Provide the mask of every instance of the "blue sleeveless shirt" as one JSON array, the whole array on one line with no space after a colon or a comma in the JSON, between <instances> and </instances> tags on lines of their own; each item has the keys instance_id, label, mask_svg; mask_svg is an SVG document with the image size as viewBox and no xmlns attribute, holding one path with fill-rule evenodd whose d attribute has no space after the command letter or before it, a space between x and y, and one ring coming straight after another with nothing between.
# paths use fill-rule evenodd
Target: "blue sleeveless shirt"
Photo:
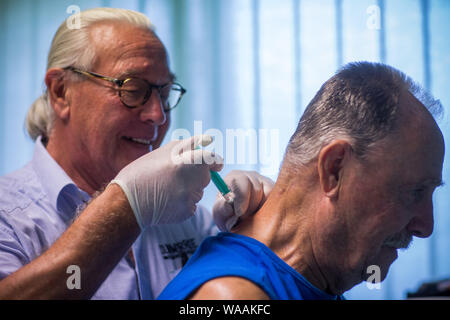
<instances>
[{"instance_id":1,"label":"blue sleeveless shirt","mask_svg":"<svg viewBox=\"0 0 450 320\"><path fill-rule=\"evenodd\" d=\"M178 300L185 299L204 283L215 278L226 276L238 276L249 280L258 285L271 299L284 300L321 300L342 299L342 297L330 295L313 286L300 274L287 264L265 245L254 239L241 235L225 232L213 237L206 238L178 275L171 281L157 299L164 300Z\"/></svg>"}]
</instances>

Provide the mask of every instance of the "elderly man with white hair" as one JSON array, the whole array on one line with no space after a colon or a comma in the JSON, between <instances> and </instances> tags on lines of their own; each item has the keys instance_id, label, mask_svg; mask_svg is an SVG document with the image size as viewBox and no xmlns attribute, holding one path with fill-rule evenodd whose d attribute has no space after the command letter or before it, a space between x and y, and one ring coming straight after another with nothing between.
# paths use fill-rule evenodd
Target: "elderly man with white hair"
<instances>
[{"instance_id":1,"label":"elderly man with white hair","mask_svg":"<svg viewBox=\"0 0 450 320\"><path fill-rule=\"evenodd\" d=\"M216 158L209 152L196 147L210 142L210 137L196 137L160 146L170 124L170 111L177 105L185 91L169 68L166 50L145 15L130 10L99 8L81 12L79 29L70 29L64 21L55 35L50 49L45 80L47 90L31 107L27 117L27 130L36 143L33 158L25 167L0 178L0 299L49 299L54 298L135 299L156 297L181 268L204 237L217 232L209 212L197 204L210 180L210 172L222 169L221 161L190 161ZM237 217L256 211L264 201L272 186L272 181L253 172L236 171L224 178L235 194L234 208L219 196L215 204L214 216L218 226L226 225Z\"/></svg>"}]
</instances>

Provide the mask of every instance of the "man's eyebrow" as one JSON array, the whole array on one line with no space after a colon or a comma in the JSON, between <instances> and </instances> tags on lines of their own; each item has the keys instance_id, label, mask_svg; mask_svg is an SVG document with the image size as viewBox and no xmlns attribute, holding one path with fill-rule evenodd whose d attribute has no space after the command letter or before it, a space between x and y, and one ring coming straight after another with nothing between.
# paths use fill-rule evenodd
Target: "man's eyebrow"
<instances>
[{"instance_id":1,"label":"man's eyebrow","mask_svg":"<svg viewBox=\"0 0 450 320\"><path fill-rule=\"evenodd\" d=\"M116 78L122 79L122 78L135 77L139 75L140 74L139 71L135 70L129 70L122 72L115 76L118 77ZM141 73L142 75L142 72Z\"/></svg>"},{"instance_id":2,"label":"man's eyebrow","mask_svg":"<svg viewBox=\"0 0 450 320\"><path fill-rule=\"evenodd\" d=\"M437 188L440 187L444 186L445 184L445 182L441 179L430 179L426 181L428 182L426 183L428 183L432 185Z\"/></svg>"},{"instance_id":3,"label":"man's eyebrow","mask_svg":"<svg viewBox=\"0 0 450 320\"><path fill-rule=\"evenodd\" d=\"M121 73L116 76L118 79L133 78L138 78L142 77L143 73L145 73L141 70L133 69L129 70L128 70ZM176 77L174 73L170 72L169 77L169 82L172 82L176 80Z\"/></svg>"}]
</instances>

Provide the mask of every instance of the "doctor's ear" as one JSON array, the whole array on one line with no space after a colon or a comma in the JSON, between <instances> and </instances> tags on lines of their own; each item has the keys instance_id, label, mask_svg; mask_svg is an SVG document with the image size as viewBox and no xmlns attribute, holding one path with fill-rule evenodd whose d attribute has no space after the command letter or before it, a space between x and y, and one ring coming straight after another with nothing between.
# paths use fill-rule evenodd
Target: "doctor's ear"
<instances>
[{"instance_id":1,"label":"doctor's ear","mask_svg":"<svg viewBox=\"0 0 450 320\"><path fill-rule=\"evenodd\" d=\"M50 100L51 105L57 117L63 120L67 120L69 117L69 106L67 94L67 88L66 86L67 82L65 78L65 73L66 71L60 68L50 68L47 72L45 76L45 81L47 88L48 96Z\"/></svg>"},{"instance_id":2,"label":"doctor's ear","mask_svg":"<svg viewBox=\"0 0 450 320\"><path fill-rule=\"evenodd\" d=\"M318 169L320 185L323 192L330 198L335 198L338 196L341 185L345 167L349 162L353 150L349 142L342 140L335 140L326 146L320 151L318 161Z\"/></svg>"}]
</instances>

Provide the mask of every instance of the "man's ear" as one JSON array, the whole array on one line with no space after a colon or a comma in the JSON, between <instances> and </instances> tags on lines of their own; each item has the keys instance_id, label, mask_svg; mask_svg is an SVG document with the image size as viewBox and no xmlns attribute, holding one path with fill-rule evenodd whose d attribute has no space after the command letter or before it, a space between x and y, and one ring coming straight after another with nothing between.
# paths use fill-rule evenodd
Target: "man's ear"
<instances>
[{"instance_id":1,"label":"man's ear","mask_svg":"<svg viewBox=\"0 0 450 320\"><path fill-rule=\"evenodd\" d=\"M45 77L45 81L47 88L48 95L50 99L51 105L57 117L63 120L63 121L68 119L70 114L69 105L68 101L66 83L64 75L65 71L60 68L52 68L47 71Z\"/></svg>"},{"instance_id":2,"label":"man's ear","mask_svg":"<svg viewBox=\"0 0 450 320\"><path fill-rule=\"evenodd\" d=\"M338 196L342 180L344 169L349 162L352 152L352 148L348 141L342 140L335 140L322 149L319 154L318 161L318 170L320 185L323 192L330 198L335 198Z\"/></svg>"}]
</instances>

